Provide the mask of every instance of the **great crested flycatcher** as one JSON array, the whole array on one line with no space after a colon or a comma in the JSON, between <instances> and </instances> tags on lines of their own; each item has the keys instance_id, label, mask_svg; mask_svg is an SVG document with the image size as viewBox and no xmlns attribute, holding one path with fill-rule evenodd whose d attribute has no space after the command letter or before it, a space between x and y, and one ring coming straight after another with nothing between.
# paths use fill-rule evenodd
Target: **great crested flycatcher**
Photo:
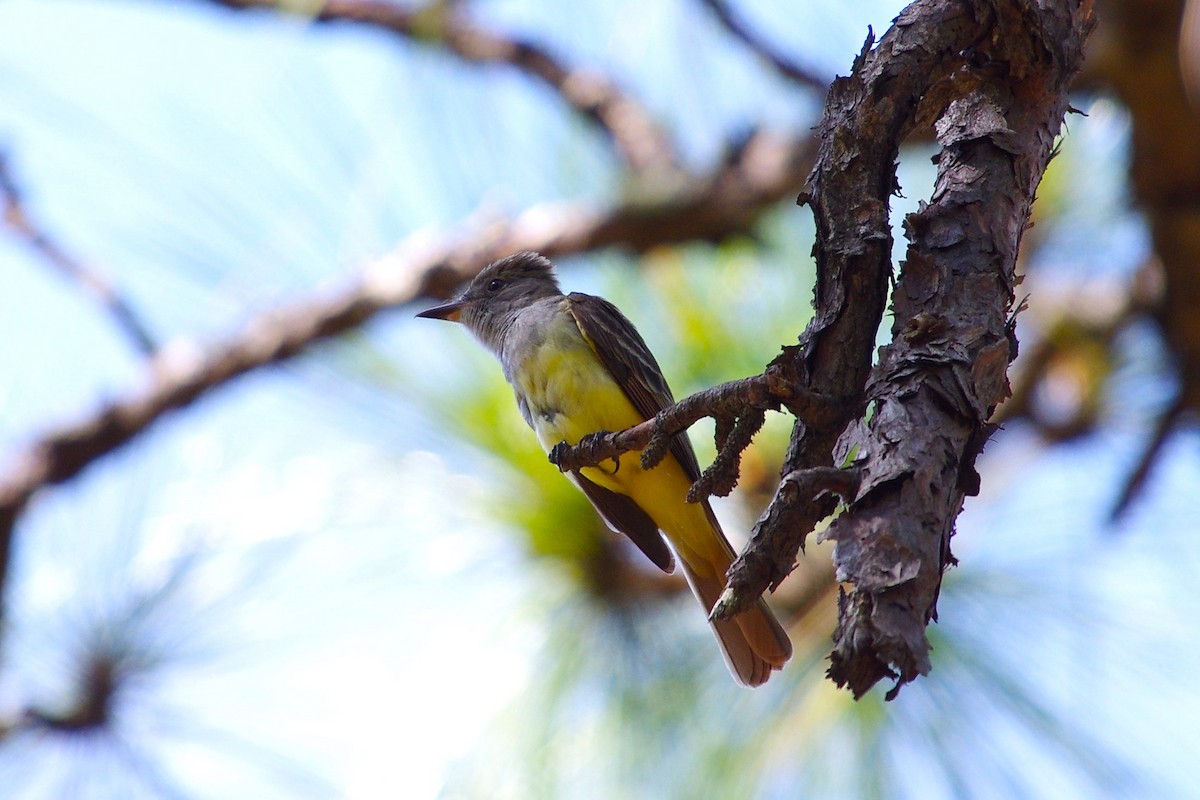
<instances>
[{"instance_id":1,"label":"great crested flycatcher","mask_svg":"<svg viewBox=\"0 0 1200 800\"><path fill-rule=\"evenodd\" d=\"M675 401L658 364L631 322L609 301L582 293L562 294L550 261L538 254L524 251L492 263L473 279L458 299L421 312L416 316L460 322L498 358L524 418L547 451L562 440L573 445L590 432L622 430L644 421ZM707 500L689 504L684 497L701 472L686 433L676 434L662 463L643 471L638 452L569 473L610 527L627 535L653 563L668 573L674 570L673 550L678 554L685 578L706 612L711 610L726 585L726 572L735 556ZM760 598L757 604L732 619L711 623L731 672L742 685L758 686L790 659L791 643L778 621Z\"/></svg>"}]
</instances>

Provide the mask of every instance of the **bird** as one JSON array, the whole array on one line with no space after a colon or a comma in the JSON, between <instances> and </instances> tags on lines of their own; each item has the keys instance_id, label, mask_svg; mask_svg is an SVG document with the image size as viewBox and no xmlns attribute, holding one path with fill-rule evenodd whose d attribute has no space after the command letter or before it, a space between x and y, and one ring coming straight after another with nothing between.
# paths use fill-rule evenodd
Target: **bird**
<instances>
[{"instance_id":1,"label":"bird","mask_svg":"<svg viewBox=\"0 0 1200 800\"><path fill-rule=\"evenodd\" d=\"M523 417L548 453L559 443L573 444L595 432L624 430L650 418L675 401L661 369L633 323L606 299L582 293L562 293L551 261L536 252L519 252L491 263L478 273L456 299L417 313L418 317L459 322L498 359ZM691 504L684 497L701 472L688 436L683 431L673 438L667 455L653 468L643 469L638 451L567 473L611 529L625 535L660 569L671 574L677 561L688 584L708 615L725 588L727 571L736 556L706 498ZM735 681L749 687L761 685L790 659L792 649L788 635L761 597L752 607L728 620L708 620Z\"/></svg>"}]
</instances>

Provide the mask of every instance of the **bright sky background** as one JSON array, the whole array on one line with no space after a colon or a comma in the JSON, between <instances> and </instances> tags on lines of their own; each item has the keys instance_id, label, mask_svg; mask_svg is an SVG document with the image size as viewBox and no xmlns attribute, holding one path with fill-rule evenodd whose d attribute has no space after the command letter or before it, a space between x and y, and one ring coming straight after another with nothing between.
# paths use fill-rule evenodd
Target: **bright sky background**
<instances>
[{"instance_id":1,"label":"bright sky background","mask_svg":"<svg viewBox=\"0 0 1200 800\"><path fill-rule=\"evenodd\" d=\"M171 590L180 596L138 623L140 634L183 656L131 691L128 749L56 749L42 740L0 746L0 775L31 797L128 795L114 764L140 771L148 794L173 783L196 797L432 797L529 681L544 637L530 592L565 590L551 575L531 582L527 563L481 505L489 470L417 411L401 379L394 396L346 383L337 345L322 349L333 365L310 359L250 376L157 425L150 434L38 501L23 520L0 683L0 713L58 697L71 678L70 652L89 620L134 614L140 597ZM175 3L10 1L0 5L0 139L34 214L69 249L111 273L162 339L210 340L234 330L252 312L337 282L415 232L452 230L464 220L561 198L614 196L618 191L604 142L578 147L579 128L548 92L507 70L488 72L366 32ZM969 501L955 546L963 562L1043 578L1056 602L1092 621L1076 628L1034 625L1038 598L1021 597L1031 616L998 618L991 634L1012 645L1015 664L1035 663L1046 693L1073 710L1080 724L1172 787L1189 785L1177 771L1195 752L1199 703L1182 666L1194 662L1197 570L1196 436L1175 438L1127 525L1107 530L1102 519L1165 389L1153 370L1135 363L1123 370L1108 429L1091 439L1046 453L1018 429L988 449L983 497ZM782 127L811 119L812 105L786 93L688 2L468 3L480 22L547 41L574 62L602 65L663 115L695 164L713 159L728 133L755 120ZM6 453L38 431L76 417L141 380L135 356L94 304L9 237L0 235L0 328L4 333L0 442ZM1110 155L1076 191L1099 206L1105 234L1061 244L1091 268L1098 250L1111 274L1122 275L1145 253L1145 234L1114 188L1125 121L1103 102L1070 127L1092 150ZM777 44L829 72L845 71L870 25L882 32L900 3L860 3L815 29L787 24L822 3L738 3ZM404 309L370 325L368 335L405 376L420 374L423 352L466 352L454 331L414 322ZM1153 341L1130 335L1129 352L1154 355ZM169 578L192 554L195 564L176 585ZM959 625L953 607L943 607L943 626ZM572 289L597 279L567 272Z\"/></svg>"}]
</instances>

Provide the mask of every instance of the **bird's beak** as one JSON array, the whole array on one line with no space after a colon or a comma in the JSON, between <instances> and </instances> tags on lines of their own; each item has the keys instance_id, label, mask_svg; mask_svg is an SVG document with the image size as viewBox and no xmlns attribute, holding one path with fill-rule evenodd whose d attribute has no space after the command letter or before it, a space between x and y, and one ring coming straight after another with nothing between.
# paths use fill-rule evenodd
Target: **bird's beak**
<instances>
[{"instance_id":1,"label":"bird's beak","mask_svg":"<svg viewBox=\"0 0 1200 800\"><path fill-rule=\"evenodd\" d=\"M458 321L461 311L465 304L462 300L455 300L430 308L418 313L416 316L420 318L425 318L438 319L450 321Z\"/></svg>"}]
</instances>

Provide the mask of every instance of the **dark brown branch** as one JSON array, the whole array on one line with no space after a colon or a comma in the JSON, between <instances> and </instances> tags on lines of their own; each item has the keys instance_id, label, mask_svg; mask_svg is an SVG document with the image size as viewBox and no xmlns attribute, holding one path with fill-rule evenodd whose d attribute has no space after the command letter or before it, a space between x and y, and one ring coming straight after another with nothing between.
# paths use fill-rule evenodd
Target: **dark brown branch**
<instances>
[{"instance_id":1,"label":"dark brown branch","mask_svg":"<svg viewBox=\"0 0 1200 800\"><path fill-rule=\"evenodd\" d=\"M727 435L723 436L713 463L702 473L700 479L691 486L686 496L688 502L697 502L702 498L712 495L726 496L732 492L738 482L741 456L765 422L765 412L757 409L748 409L741 412L737 417Z\"/></svg>"},{"instance_id":2,"label":"dark brown branch","mask_svg":"<svg viewBox=\"0 0 1200 800\"><path fill-rule=\"evenodd\" d=\"M776 565L782 562L793 563L797 552L803 550L809 529L805 525L809 515L804 509L816 500L824 500L826 495L836 495L848 503L858 492L860 476L856 470L824 467L790 472L783 476L777 492L786 502L770 503L751 530L751 540L766 542L769 549L760 547L746 549L741 556L741 569L755 581L762 581L773 592L782 580ZM727 618L736 613L741 601L736 587L731 585L726 588L710 613L712 619ZM764 537L759 532L765 529L783 532Z\"/></svg>"},{"instance_id":3,"label":"dark brown branch","mask_svg":"<svg viewBox=\"0 0 1200 800\"><path fill-rule=\"evenodd\" d=\"M69 254L30 214L24 202L23 195L12 175L7 154L0 152L0 203L3 207L3 219L11 231L22 240L50 267L80 287L100 303L119 329L143 355L152 355L157 347L155 339L141 320L108 279Z\"/></svg>"},{"instance_id":4,"label":"dark brown branch","mask_svg":"<svg viewBox=\"0 0 1200 800\"><path fill-rule=\"evenodd\" d=\"M953 562L949 541L965 496L979 486L973 463L990 430L987 420L1008 391L1007 366L1015 354L1009 329L1017 254L1036 190L1068 106L1067 87L1081 63L1091 17L1088 5L1007 0L973 4L971 12L981 32L964 95L954 98L937 120L938 176L930 202L904 221L910 245L893 297L893 340L883 351L867 392L875 414L854 424L839 443L839 454L853 453L863 481L847 512L832 522L825 536L836 542L835 561L844 589L829 676L859 696L884 676L897 678L892 697L902 684L929 670L929 644L923 629L934 618L943 570ZM938 8L937 2L915 4L909 10Z\"/></svg>"},{"instance_id":5,"label":"dark brown branch","mask_svg":"<svg viewBox=\"0 0 1200 800\"><path fill-rule=\"evenodd\" d=\"M759 37L734 13L729 3L724 0L702 0L703 4L711 11L724 28L777 71L780 75L802 87L824 94L829 85L830 79L800 66Z\"/></svg>"},{"instance_id":6,"label":"dark brown branch","mask_svg":"<svg viewBox=\"0 0 1200 800\"><path fill-rule=\"evenodd\" d=\"M606 76L596 71L570 68L542 46L485 30L464 19L455 7L435 2L415 8L384 0L325 0L316 7L315 21L322 23L351 22L391 32L409 40L443 46L464 60L477 63L506 63L539 80L555 92L573 109L594 122L608 135L629 166L638 171L676 169L678 164L673 145L650 113ZM262 8L291 12L307 7L276 0L211 0L216 3L234 9Z\"/></svg>"},{"instance_id":7,"label":"dark brown branch","mask_svg":"<svg viewBox=\"0 0 1200 800\"><path fill-rule=\"evenodd\" d=\"M573 445L558 443L548 457L561 471L566 472L594 465L632 451L640 451L643 468L652 468L665 456L672 438L702 418L709 417L727 421L739 419L749 414L756 418L763 412L787 407L791 413L818 426L835 415L838 403L779 379L773 371L729 382L696 393L659 412L654 418L620 432L598 432ZM739 455L749 443L749 436L730 435L723 450L734 447ZM699 483L692 490L708 494Z\"/></svg>"},{"instance_id":8,"label":"dark brown branch","mask_svg":"<svg viewBox=\"0 0 1200 800\"><path fill-rule=\"evenodd\" d=\"M943 569L953 561L948 541L964 495L979 485L973 462L988 434L987 418L1007 392L1006 368L1013 355L1009 318L1017 250L1037 185L1067 107L1066 86L1078 68L1091 22L1090 4L1026 3L1019 0L918 0L906 9L874 50L869 39L850 76L832 85L820 129L822 140L809 196L817 222L817 313L792 355L802 380L826 393L872 400L874 412L868 420L862 403L847 403L840 423L822 429L797 423L785 462L785 475L851 461L861 482L846 511L829 526L839 579L849 585L841 599L830 677L859 696L884 676L896 676L899 685L929 670L925 625L933 618ZM788 574L806 533L833 510L833 498L798 492L795 482L784 480L734 567L717 614L728 619ZM895 187L895 156L903 136L934 120L942 152L932 201L906 220L910 248L893 299L893 343L884 349L865 396L858 394L866 378L891 270L887 199Z\"/></svg>"},{"instance_id":9,"label":"dark brown branch","mask_svg":"<svg viewBox=\"0 0 1200 800\"><path fill-rule=\"evenodd\" d=\"M903 13L876 48L869 37L849 76L832 82L819 130L821 145L810 179L811 190L799 198L812 206L818 232L814 252L818 272L815 293L815 314L796 347L787 350L776 362L789 362L800 383L845 399L837 419L827 426L795 426L782 474L832 466L834 446L845 427L864 412L863 390L873 362L876 332L881 321L892 273L889 201L896 188L895 163L902 138L922 119L949 102L944 74L953 72L963 52L982 34L975 20L958 2L915 4ZM793 559L781 558L768 571L751 561L761 559L753 553L783 553L770 539L779 535L790 541L809 532L835 509L832 498L795 500L782 482L766 513L769 519L786 520L800 532L773 524L760 526L728 575L732 593L725 609L730 615L745 609L792 570ZM775 508L797 503L797 510Z\"/></svg>"}]
</instances>

